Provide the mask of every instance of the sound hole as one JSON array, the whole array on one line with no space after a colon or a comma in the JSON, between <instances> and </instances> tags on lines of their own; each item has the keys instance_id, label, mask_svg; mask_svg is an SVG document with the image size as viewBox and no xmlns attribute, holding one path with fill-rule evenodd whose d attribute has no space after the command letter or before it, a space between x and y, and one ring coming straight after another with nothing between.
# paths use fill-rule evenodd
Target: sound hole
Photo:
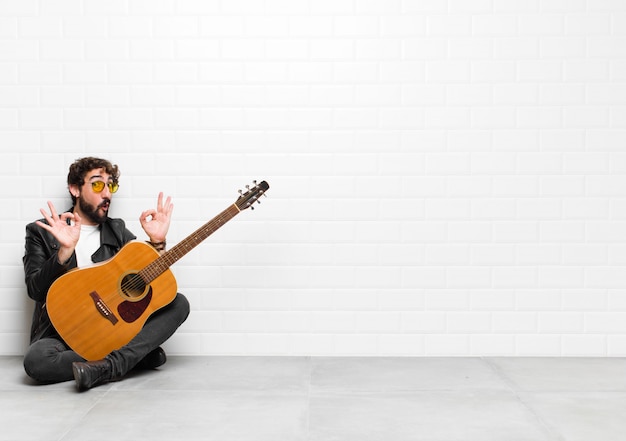
<instances>
[{"instance_id":1,"label":"sound hole","mask_svg":"<svg viewBox=\"0 0 626 441\"><path fill-rule=\"evenodd\" d=\"M137 274L127 274L122 280L121 287L122 291L126 297L130 299L134 299L140 297L145 291L146 285L142 278Z\"/></svg>"}]
</instances>

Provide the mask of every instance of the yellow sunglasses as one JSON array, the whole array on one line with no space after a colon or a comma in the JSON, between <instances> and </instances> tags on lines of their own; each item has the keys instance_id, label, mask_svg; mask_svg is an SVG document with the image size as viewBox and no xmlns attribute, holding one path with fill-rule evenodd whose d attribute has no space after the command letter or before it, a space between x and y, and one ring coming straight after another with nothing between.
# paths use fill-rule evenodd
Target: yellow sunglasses
<instances>
[{"instance_id":1,"label":"yellow sunglasses","mask_svg":"<svg viewBox=\"0 0 626 441\"><path fill-rule=\"evenodd\" d=\"M105 187L106 185L111 193L116 193L119 188L119 184L115 182L110 182L106 183L103 181L94 181L90 183L94 192L99 193L103 191Z\"/></svg>"}]
</instances>

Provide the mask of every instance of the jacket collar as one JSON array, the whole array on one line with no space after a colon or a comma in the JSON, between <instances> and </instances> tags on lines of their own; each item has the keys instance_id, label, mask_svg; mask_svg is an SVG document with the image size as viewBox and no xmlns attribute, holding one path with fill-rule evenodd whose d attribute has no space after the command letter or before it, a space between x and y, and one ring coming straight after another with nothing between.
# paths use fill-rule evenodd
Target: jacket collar
<instances>
[{"instance_id":1,"label":"jacket collar","mask_svg":"<svg viewBox=\"0 0 626 441\"><path fill-rule=\"evenodd\" d=\"M104 223L99 225L100 233L100 247L92 256L92 260L95 262L99 262L111 258L121 248L121 243L120 234L115 231L111 218L107 217ZM73 207L67 211L72 212L73 211Z\"/></svg>"}]
</instances>

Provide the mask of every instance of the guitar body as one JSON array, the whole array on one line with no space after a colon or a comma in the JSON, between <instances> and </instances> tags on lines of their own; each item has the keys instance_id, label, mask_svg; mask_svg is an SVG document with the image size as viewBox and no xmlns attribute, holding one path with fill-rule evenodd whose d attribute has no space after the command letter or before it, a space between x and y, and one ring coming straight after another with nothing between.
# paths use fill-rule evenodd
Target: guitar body
<instances>
[{"instance_id":1,"label":"guitar body","mask_svg":"<svg viewBox=\"0 0 626 441\"><path fill-rule=\"evenodd\" d=\"M153 262L159 257L159 253L146 243L134 241L125 245L112 259L86 268L73 270L58 278L49 289L47 297L47 308L50 319L55 328L64 340L74 351L87 360L97 360L128 343L142 328L146 321L154 312L172 302L177 294L177 286L175 278L171 271L167 269L147 284L138 273Z\"/></svg>"}]
</instances>

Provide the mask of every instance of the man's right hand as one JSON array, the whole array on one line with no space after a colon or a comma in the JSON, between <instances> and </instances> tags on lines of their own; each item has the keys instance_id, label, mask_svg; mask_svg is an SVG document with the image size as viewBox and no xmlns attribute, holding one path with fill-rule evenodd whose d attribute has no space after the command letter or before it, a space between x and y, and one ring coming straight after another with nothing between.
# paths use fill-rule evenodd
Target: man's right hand
<instances>
[{"instance_id":1,"label":"man's right hand","mask_svg":"<svg viewBox=\"0 0 626 441\"><path fill-rule=\"evenodd\" d=\"M60 246L58 253L58 259L59 263L65 263L72 255L79 240L81 228L81 219L79 215L69 212L64 212L59 216L52 202L48 201L47 203L50 211L50 215L43 207L40 211L48 224L37 220L37 225L49 232L56 238ZM68 220L74 221L69 223Z\"/></svg>"}]
</instances>

